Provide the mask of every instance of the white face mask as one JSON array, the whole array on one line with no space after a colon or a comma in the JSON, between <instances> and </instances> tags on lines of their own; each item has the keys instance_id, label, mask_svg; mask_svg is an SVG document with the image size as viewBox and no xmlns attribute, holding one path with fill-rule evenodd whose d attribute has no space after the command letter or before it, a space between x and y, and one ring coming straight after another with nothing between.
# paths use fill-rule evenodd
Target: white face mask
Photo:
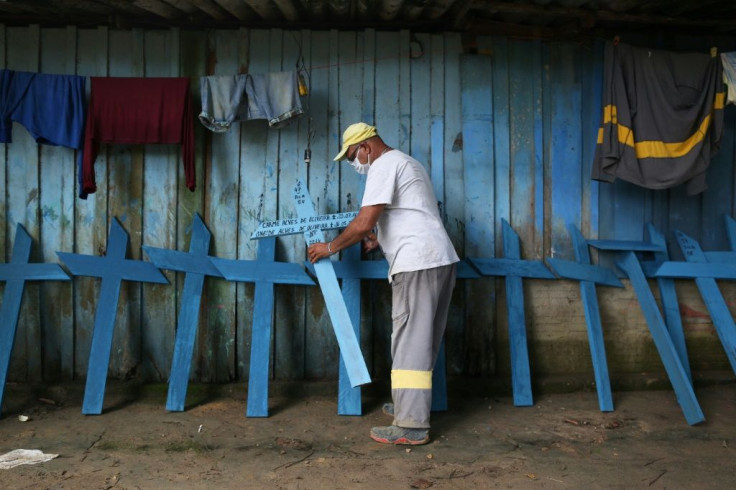
<instances>
[{"instance_id":1,"label":"white face mask","mask_svg":"<svg viewBox=\"0 0 736 490\"><path fill-rule=\"evenodd\" d=\"M349 162L350 164L358 174L364 175L368 173L371 163L371 158L369 154L368 158L368 164L361 164L358 160L358 153L361 149L359 147L355 155L353 160Z\"/></svg>"}]
</instances>

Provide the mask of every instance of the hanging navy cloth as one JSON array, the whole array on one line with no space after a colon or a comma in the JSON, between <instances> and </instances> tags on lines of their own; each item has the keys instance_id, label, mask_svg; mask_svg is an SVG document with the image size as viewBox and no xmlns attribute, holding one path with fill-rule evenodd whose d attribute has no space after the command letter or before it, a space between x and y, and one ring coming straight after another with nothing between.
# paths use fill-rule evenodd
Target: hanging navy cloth
<instances>
[{"instance_id":1,"label":"hanging navy cloth","mask_svg":"<svg viewBox=\"0 0 736 490\"><path fill-rule=\"evenodd\" d=\"M86 110L85 93L85 76L45 74L8 70L2 69L0 73L0 142L7 143L12 142L12 122L16 122L24 126L34 139L39 143L67 147L78 150L77 167L80 180L84 140Z\"/></svg>"}]
</instances>

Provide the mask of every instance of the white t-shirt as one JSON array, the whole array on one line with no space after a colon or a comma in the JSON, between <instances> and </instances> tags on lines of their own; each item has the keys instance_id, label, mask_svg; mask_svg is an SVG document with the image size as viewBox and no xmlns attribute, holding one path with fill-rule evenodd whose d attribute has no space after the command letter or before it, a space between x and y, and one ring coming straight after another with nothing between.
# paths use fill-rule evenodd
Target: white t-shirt
<instances>
[{"instance_id":1,"label":"white t-shirt","mask_svg":"<svg viewBox=\"0 0 736 490\"><path fill-rule=\"evenodd\" d=\"M438 205L429 176L424 168L417 160L398 150L391 150L381 156L371 165L367 177L362 206L384 204L386 205L378 220L378 240L389 265L389 282L393 274L433 268L458 262L459 258L445 229L439 214Z\"/></svg>"}]
</instances>

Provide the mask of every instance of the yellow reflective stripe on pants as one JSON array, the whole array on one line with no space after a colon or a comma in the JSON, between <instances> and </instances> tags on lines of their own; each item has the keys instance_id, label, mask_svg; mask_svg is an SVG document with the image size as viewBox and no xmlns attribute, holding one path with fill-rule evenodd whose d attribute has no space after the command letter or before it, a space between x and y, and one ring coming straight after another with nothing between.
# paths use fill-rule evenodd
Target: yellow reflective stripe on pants
<instances>
[{"instance_id":1,"label":"yellow reflective stripe on pants","mask_svg":"<svg viewBox=\"0 0 736 490\"><path fill-rule=\"evenodd\" d=\"M391 385L392 389L432 389L432 371L402 370L391 370Z\"/></svg>"}]
</instances>

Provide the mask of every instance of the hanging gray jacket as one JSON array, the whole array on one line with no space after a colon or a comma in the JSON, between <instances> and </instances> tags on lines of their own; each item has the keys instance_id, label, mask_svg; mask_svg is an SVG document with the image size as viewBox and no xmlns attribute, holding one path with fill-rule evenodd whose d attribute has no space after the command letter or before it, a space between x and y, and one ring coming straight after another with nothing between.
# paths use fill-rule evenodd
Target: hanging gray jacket
<instances>
[{"instance_id":1,"label":"hanging gray jacket","mask_svg":"<svg viewBox=\"0 0 736 490\"><path fill-rule=\"evenodd\" d=\"M724 88L722 80L722 65L719 57L700 53L679 53L641 48L608 42L604 50L603 120L599 130L592 172L592 179L611 182L618 178L649 189L665 189L685 183L688 195L700 193L707 188L705 174L711 158L718 149L723 126Z\"/></svg>"}]
</instances>

